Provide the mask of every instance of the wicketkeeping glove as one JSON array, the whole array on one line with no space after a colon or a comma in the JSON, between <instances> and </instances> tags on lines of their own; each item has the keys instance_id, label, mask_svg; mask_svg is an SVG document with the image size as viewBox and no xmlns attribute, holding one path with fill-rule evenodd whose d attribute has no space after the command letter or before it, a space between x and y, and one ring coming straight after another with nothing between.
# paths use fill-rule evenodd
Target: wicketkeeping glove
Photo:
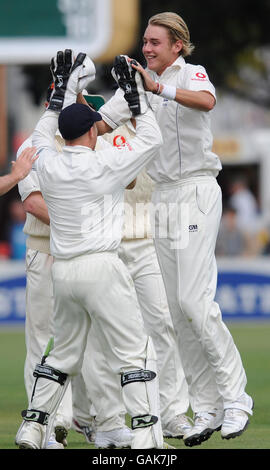
<instances>
[{"instance_id":1,"label":"wicketkeeping glove","mask_svg":"<svg viewBox=\"0 0 270 470\"><path fill-rule=\"evenodd\" d=\"M54 90L52 93L48 109L59 111L76 101L78 93L82 91L87 85L90 82L95 79L95 66L91 59L84 53L79 53L74 62L73 58L73 54L71 50L64 50L66 52L58 51L57 56L52 59L51 64L51 71L54 83Z\"/></svg>"},{"instance_id":2,"label":"wicketkeeping glove","mask_svg":"<svg viewBox=\"0 0 270 470\"><path fill-rule=\"evenodd\" d=\"M83 61L81 69L79 74L78 85L78 93L83 91L83 90L88 87L86 86L95 79L96 69L94 64L92 60L86 55L84 60Z\"/></svg>"},{"instance_id":3,"label":"wicketkeeping glove","mask_svg":"<svg viewBox=\"0 0 270 470\"><path fill-rule=\"evenodd\" d=\"M112 75L121 89L124 91L124 96L133 115L134 116L145 113L148 107L148 100L144 88L142 78L139 72L132 68L132 67L126 56L120 55L115 57L114 63L112 71Z\"/></svg>"},{"instance_id":4,"label":"wicketkeeping glove","mask_svg":"<svg viewBox=\"0 0 270 470\"><path fill-rule=\"evenodd\" d=\"M69 79L74 60L72 50L68 49L64 51L58 51L56 57L52 58L50 68L54 85L54 88L51 94L50 100L49 104L48 109L56 111L61 111L63 106L68 79Z\"/></svg>"},{"instance_id":5,"label":"wicketkeeping glove","mask_svg":"<svg viewBox=\"0 0 270 470\"><path fill-rule=\"evenodd\" d=\"M79 53L72 67L71 73L69 78L67 84L63 106L64 108L76 102L78 93L82 92L86 87L88 83L95 79L95 66L91 59L84 53Z\"/></svg>"}]
</instances>

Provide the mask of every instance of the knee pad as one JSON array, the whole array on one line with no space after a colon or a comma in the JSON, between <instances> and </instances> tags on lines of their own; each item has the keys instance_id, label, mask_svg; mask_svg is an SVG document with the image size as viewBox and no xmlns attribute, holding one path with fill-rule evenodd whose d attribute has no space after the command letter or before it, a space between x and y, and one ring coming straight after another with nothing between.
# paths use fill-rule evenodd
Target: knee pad
<instances>
[{"instance_id":1,"label":"knee pad","mask_svg":"<svg viewBox=\"0 0 270 470\"><path fill-rule=\"evenodd\" d=\"M138 369L140 370L129 371L131 372L122 373L121 378L121 386L123 387L134 382L147 382L152 380L156 377L156 373L150 370ZM131 423L132 429L151 426L155 424L158 420L158 416L153 415L149 414L143 414L145 415L132 416ZM148 397L149 404L151 409L151 397Z\"/></svg>"},{"instance_id":2,"label":"knee pad","mask_svg":"<svg viewBox=\"0 0 270 470\"><path fill-rule=\"evenodd\" d=\"M64 385L68 375L45 364L37 364L33 373L34 377L38 378L41 377L57 382L61 385Z\"/></svg>"},{"instance_id":3,"label":"knee pad","mask_svg":"<svg viewBox=\"0 0 270 470\"><path fill-rule=\"evenodd\" d=\"M33 374L36 379L33 389L31 401L29 409L22 412L22 417L27 421L35 421L47 426L45 440L43 447L46 447L48 440L50 436L55 416L60 403L70 382L70 379L68 375L45 364L37 364ZM39 388L39 386L41 380L42 387Z\"/></svg>"},{"instance_id":4,"label":"knee pad","mask_svg":"<svg viewBox=\"0 0 270 470\"><path fill-rule=\"evenodd\" d=\"M146 396L144 395L148 403L149 413L139 415L131 416L131 424L133 429L152 427L152 435L155 448L162 448L163 444L163 435L161 426L160 413L159 390L159 386L157 372L157 366L156 355L152 340L149 336L146 351L145 369L126 372L121 374L121 383L122 387L128 386L130 384L136 382L144 382L145 386Z\"/></svg>"},{"instance_id":5,"label":"knee pad","mask_svg":"<svg viewBox=\"0 0 270 470\"><path fill-rule=\"evenodd\" d=\"M39 410L33 409L26 409L28 410L23 410L21 413L21 415L25 421L32 421L36 422L40 424L47 425L50 417L49 413L44 412Z\"/></svg>"}]
</instances>

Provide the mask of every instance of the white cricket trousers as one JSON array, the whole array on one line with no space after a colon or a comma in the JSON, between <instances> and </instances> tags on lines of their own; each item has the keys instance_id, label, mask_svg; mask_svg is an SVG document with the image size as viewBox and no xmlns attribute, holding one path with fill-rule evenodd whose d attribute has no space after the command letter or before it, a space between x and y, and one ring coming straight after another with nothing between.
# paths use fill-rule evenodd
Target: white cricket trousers
<instances>
[{"instance_id":1,"label":"white cricket trousers","mask_svg":"<svg viewBox=\"0 0 270 470\"><path fill-rule=\"evenodd\" d=\"M80 256L69 260L55 260L52 267L52 272L54 291L54 306L53 325L54 347L45 364L71 376L78 374L82 366L87 339L93 317L97 325L96 332L99 336L98 340L103 350L106 359L115 374L119 374L119 382L121 373L146 368L147 362L152 360L154 351L151 349L151 357L147 357L150 339L145 331L133 282L126 268L116 253L106 252ZM149 395L147 382L132 382L122 388L123 401L127 411L132 417L158 413L158 422L153 426L135 429L132 448L162 447L163 443L159 410L155 409L155 413L151 412L151 394L156 404L159 393L158 386L158 377L151 381L151 391ZM34 396L31 404L32 408L45 411L49 409L56 395L56 390L58 385L47 379L38 378Z\"/></svg>"},{"instance_id":2,"label":"white cricket trousers","mask_svg":"<svg viewBox=\"0 0 270 470\"><path fill-rule=\"evenodd\" d=\"M246 377L238 350L229 331L222 320L220 309L215 300L217 277L217 270L215 256L215 247L222 210L221 190L215 178L206 176L191 178L175 183L157 185L152 197L155 217L151 217L155 222L152 228L155 236L155 246L167 294L169 306L177 336L180 355L188 384L191 406L194 412L235 407L251 412L246 407Z\"/></svg>"},{"instance_id":3,"label":"white cricket trousers","mask_svg":"<svg viewBox=\"0 0 270 470\"><path fill-rule=\"evenodd\" d=\"M34 250L28 248L26 254L26 309L25 330L26 356L24 368L24 378L26 391L29 403L31 399L32 388L34 381L33 371L34 371L36 364L40 363L49 340L52 335L53 297L53 290L51 272L53 257L40 251ZM68 387L65 395L60 405L56 416L55 425L60 424L64 426L68 429L71 427L72 415L71 387Z\"/></svg>"},{"instance_id":4,"label":"white cricket trousers","mask_svg":"<svg viewBox=\"0 0 270 470\"><path fill-rule=\"evenodd\" d=\"M122 241L119 248L119 256L127 267L134 283L146 331L152 338L156 352L159 376L160 402L161 416L162 424L165 429L170 422L178 415L187 412L189 405L188 389L177 347L176 338L168 306L165 289L152 239L139 239L135 240Z\"/></svg>"},{"instance_id":5,"label":"white cricket trousers","mask_svg":"<svg viewBox=\"0 0 270 470\"><path fill-rule=\"evenodd\" d=\"M81 424L87 426L91 425L93 417L95 417L95 424L98 431L110 431L125 426L126 410L123 402L122 393L122 389L119 378L111 368L104 353L102 344L100 344L98 331L99 327L94 317L92 318L82 368L80 373L72 378L73 417Z\"/></svg>"},{"instance_id":6,"label":"white cricket trousers","mask_svg":"<svg viewBox=\"0 0 270 470\"><path fill-rule=\"evenodd\" d=\"M147 334L152 338L157 357L157 365L159 377L160 405L161 421L164 428L179 414L186 413L189 407L188 389L178 351L177 343L168 306L163 282L152 239L136 239L121 242L118 252L120 258L127 268L133 280L144 323ZM87 424L90 416L91 402L96 412L96 421L99 431L108 431L123 426L125 412L121 398L119 383L113 373L108 366L101 347L98 343L97 324L93 320L87 343L85 358L82 368L82 373L73 379L73 407L75 415L78 421Z\"/></svg>"}]
</instances>

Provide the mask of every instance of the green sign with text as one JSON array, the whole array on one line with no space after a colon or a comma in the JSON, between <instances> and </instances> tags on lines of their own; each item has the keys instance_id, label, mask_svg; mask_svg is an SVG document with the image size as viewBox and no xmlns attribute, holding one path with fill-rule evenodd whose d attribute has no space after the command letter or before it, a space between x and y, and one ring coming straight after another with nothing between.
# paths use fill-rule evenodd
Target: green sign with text
<instances>
[{"instance_id":1,"label":"green sign with text","mask_svg":"<svg viewBox=\"0 0 270 470\"><path fill-rule=\"evenodd\" d=\"M33 37L62 36L66 36L66 28L64 15L61 12L59 6L61 2L57 0L48 0L44 1L28 0L24 1L20 0L10 0L4 1L2 0L0 4L0 38L23 38L31 36Z\"/></svg>"},{"instance_id":2,"label":"green sign with text","mask_svg":"<svg viewBox=\"0 0 270 470\"><path fill-rule=\"evenodd\" d=\"M76 51L83 51L91 55L93 59L102 54L110 41L111 27L111 0L48 0L44 1L30 0L1 0L0 5L0 63L42 63L47 62L57 50L71 48Z\"/></svg>"}]
</instances>

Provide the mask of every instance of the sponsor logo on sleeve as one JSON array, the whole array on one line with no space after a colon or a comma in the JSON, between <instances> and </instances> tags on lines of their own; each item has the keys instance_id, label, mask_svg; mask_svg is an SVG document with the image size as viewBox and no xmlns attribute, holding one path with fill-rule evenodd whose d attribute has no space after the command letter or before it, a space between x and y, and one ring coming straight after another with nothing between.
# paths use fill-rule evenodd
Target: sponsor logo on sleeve
<instances>
[{"instance_id":1,"label":"sponsor logo on sleeve","mask_svg":"<svg viewBox=\"0 0 270 470\"><path fill-rule=\"evenodd\" d=\"M201 72L197 72L199 73L196 73L194 77L191 78L191 80L204 81L208 81L208 79L207 75Z\"/></svg>"},{"instance_id":2,"label":"sponsor logo on sleeve","mask_svg":"<svg viewBox=\"0 0 270 470\"><path fill-rule=\"evenodd\" d=\"M126 140L124 136L120 135L116 135L113 140L113 145L116 147L120 147L126 144Z\"/></svg>"},{"instance_id":3,"label":"sponsor logo on sleeve","mask_svg":"<svg viewBox=\"0 0 270 470\"><path fill-rule=\"evenodd\" d=\"M120 135L116 135L113 140L113 146L114 146L121 149L122 148L128 148L129 150L133 150L132 149L131 145L127 142L124 136L119 134Z\"/></svg>"}]
</instances>

